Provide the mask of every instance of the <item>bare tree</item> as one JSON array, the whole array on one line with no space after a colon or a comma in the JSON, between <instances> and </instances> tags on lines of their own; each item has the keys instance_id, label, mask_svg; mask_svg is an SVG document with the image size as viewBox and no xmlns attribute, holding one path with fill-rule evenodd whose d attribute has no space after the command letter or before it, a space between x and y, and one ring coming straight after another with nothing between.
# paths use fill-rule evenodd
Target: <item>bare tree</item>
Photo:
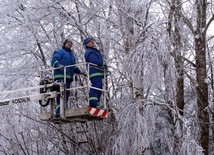
<instances>
[{"instance_id":1,"label":"bare tree","mask_svg":"<svg viewBox=\"0 0 214 155\"><path fill-rule=\"evenodd\" d=\"M196 88L197 92L197 97L198 113L198 117L200 132L200 142L204 150L204 155L208 155L209 149L208 150L209 142L209 124L208 103L208 88L206 80L207 78L207 74L206 67L207 63L206 58L206 25L206 18L207 20L206 12L207 4L206 0L196 0L197 21L196 28L194 32L195 45L196 59L196 74L197 84L198 84Z\"/></svg>"},{"instance_id":2,"label":"bare tree","mask_svg":"<svg viewBox=\"0 0 214 155\"><path fill-rule=\"evenodd\" d=\"M178 115L182 115L183 117L184 103L184 72L183 70L184 66L184 62L182 56L182 51L181 34L180 30L182 29L181 24L181 19L180 15L181 9L181 1L179 0L172 0L171 3L170 10L168 18L168 28L167 30L169 34L169 37L172 38L172 44L173 46L172 55L174 58L176 68L178 75L176 83L177 86L175 87L177 88L176 93L176 97L175 101L179 111L175 117L176 117L175 120L176 120L174 126L178 128L174 130L180 130L181 135L177 135L175 132L174 139L174 146L173 151L174 149L174 154L178 154L180 149L182 136L182 121L181 121L179 116L176 116ZM180 125L175 125L178 123Z\"/></svg>"}]
</instances>

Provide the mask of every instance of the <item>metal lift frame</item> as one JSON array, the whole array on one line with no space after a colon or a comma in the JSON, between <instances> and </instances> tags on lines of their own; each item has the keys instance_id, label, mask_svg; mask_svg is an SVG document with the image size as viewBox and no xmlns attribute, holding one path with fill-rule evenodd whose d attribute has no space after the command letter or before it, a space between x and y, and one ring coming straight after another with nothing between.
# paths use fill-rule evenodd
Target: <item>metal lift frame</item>
<instances>
[{"instance_id":1,"label":"metal lift frame","mask_svg":"<svg viewBox=\"0 0 214 155\"><path fill-rule=\"evenodd\" d=\"M24 96L8 99L6 99L2 101L0 101L0 106L2 106L27 102L36 101L50 100L51 101L47 107L41 107L40 114L40 118L42 121L46 121L56 123L83 122L97 120L102 120L108 117L107 105L106 100L107 96L106 83L106 69L104 68L98 67L97 65L90 63L80 63L78 64L64 67L64 74L66 74L66 68L71 67L80 67L80 68L88 73L89 71L89 67L92 66L102 70L104 70L104 76L103 89L99 89L95 87L92 87L90 83L89 74L87 74L86 83L86 85L74 87L69 88L71 89L66 89L65 86L66 80L66 76L64 76L64 82L59 83L56 85L58 85L60 89L59 93L58 91L51 91L50 89L57 84L53 82L53 71L56 69L60 69L58 68L49 68L41 70L40 71L40 81L44 80L45 79L50 79L49 83L42 85L26 88L7 91L0 92L0 95L15 93L32 90L46 89L48 90L49 88L49 92L39 93L34 95ZM75 106L69 109L66 106L65 102L66 97L66 93L64 93L68 90L72 91L76 91L79 89L86 89L88 90L86 96L87 94L87 106L82 105L82 106L83 107L79 108L75 105ZM88 106L89 104L89 98L88 94L90 88L102 91L102 96L103 100L102 105L102 109L93 108ZM60 95L60 118L55 118L54 114L55 98L58 96L56 95ZM50 75L51 73L51 77L47 77L48 73ZM74 79L74 85L76 81Z\"/></svg>"}]
</instances>

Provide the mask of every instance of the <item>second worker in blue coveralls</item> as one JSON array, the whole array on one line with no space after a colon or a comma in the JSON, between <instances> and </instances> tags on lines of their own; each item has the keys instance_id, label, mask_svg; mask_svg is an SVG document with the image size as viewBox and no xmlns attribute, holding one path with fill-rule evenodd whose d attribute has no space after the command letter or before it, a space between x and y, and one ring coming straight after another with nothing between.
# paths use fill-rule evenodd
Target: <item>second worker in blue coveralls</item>
<instances>
[{"instance_id":1,"label":"second worker in blue coveralls","mask_svg":"<svg viewBox=\"0 0 214 155\"><path fill-rule=\"evenodd\" d=\"M83 44L85 47L85 61L91 63L95 64L100 67L105 67L106 65L101 54L100 50L99 50L95 47L95 43L93 38L91 37L86 37L83 42ZM102 89L103 85L102 80L104 76L104 72L103 69L99 69L93 66L94 65L89 65L89 77L93 88L94 87L95 87L99 89ZM89 106L95 108L100 107L100 99L102 92L102 91L91 88L90 87L89 96Z\"/></svg>"}]
</instances>

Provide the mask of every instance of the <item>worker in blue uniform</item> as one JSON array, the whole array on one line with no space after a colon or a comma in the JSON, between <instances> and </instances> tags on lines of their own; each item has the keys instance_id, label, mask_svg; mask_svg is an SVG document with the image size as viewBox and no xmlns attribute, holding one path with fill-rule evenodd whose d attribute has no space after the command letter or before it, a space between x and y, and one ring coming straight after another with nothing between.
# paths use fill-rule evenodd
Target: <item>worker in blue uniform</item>
<instances>
[{"instance_id":1,"label":"worker in blue uniform","mask_svg":"<svg viewBox=\"0 0 214 155\"><path fill-rule=\"evenodd\" d=\"M71 40L66 39L63 44L62 48L61 48L54 52L51 62L52 67L56 68L58 68L54 70L54 81L58 82L64 82L64 67L67 66L74 65L76 64L75 59L75 57L72 50L71 49L73 44ZM66 75L66 81L65 85L66 89L71 89L70 88L71 82L73 81L73 77L74 73L81 74L83 74L77 66L73 66L71 67L66 67L66 72L65 77ZM56 117L59 117L60 115L60 97L58 94L56 101ZM66 93L66 107L67 105L67 104L70 92L71 91L67 90Z\"/></svg>"},{"instance_id":2,"label":"worker in blue uniform","mask_svg":"<svg viewBox=\"0 0 214 155\"><path fill-rule=\"evenodd\" d=\"M98 68L90 64L89 65L89 76L91 83L92 87L99 88L97 89L102 89L103 85L102 80L104 76L103 66L104 68L106 65L105 61L104 61L100 51L96 48L95 47L95 40L91 37L86 37L83 42L83 44L85 47L85 61L96 65L102 68ZM92 107L96 108L100 108L100 99L102 92L103 91L91 88L90 87L89 94L89 106Z\"/></svg>"}]
</instances>

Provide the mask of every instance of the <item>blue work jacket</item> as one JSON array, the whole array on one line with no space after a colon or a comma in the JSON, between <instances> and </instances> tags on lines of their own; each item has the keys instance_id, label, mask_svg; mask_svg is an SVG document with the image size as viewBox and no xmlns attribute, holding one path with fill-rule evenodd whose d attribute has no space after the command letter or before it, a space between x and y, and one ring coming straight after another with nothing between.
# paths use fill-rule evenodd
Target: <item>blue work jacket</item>
<instances>
[{"instance_id":1,"label":"blue work jacket","mask_svg":"<svg viewBox=\"0 0 214 155\"><path fill-rule=\"evenodd\" d=\"M75 59L75 57L70 49L62 48L54 52L51 62L52 67L57 68L61 65L66 66L74 65L76 64ZM72 81L73 81L73 74L76 73L80 74L80 69L78 67L74 66L70 67L67 67L66 70L66 79ZM64 79L64 70L63 68L61 69L55 69L54 72L54 80L60 79Z\"/></svg>"},{"instance_id":2,"label":"blue work jacket","mask_svg":"<svg viewBox=\"0 0 214 155\"><path fill-rule=\"evenodd\" d=\"M95 64L99 67L104 67L106 65L104 61L103 60L101 53L98 49L94 48L86 47L85 56L85 61L88 62ZM91 78L97 76L102 76L103 78L104 74L104 73L103 69L99 69L93 66L94 65L89 65L89 77Z\"/></svg>"}]
</instances>

